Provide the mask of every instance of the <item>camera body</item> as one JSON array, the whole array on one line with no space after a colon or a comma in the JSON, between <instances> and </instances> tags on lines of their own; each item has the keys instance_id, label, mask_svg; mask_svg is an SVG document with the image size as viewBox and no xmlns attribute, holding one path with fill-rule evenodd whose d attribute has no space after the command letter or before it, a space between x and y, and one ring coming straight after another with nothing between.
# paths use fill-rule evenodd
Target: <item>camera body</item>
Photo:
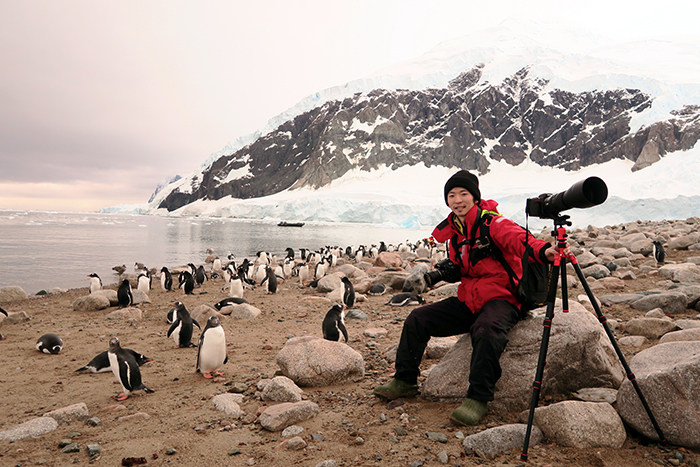
<instances>
[{"instance_id":1,"label":"camera body","mask_svg":"<svg viewBox=\"0 0 700 467\"><path fill-rule=\"evenodd\" d=\"M436 283L443 281L452 283L457 282L461 279L460 267L449 259L445 259L435 264L435 269L425 274L424 278L428 286L432 287Z\"/></svg>"}]
</instances>

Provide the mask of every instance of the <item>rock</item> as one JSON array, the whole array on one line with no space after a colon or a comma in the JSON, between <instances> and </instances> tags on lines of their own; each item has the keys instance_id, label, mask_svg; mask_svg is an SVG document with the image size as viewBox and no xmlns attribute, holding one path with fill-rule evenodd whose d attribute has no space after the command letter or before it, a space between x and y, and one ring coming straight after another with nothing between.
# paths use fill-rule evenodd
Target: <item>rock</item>
<instances>
[{"instance_id":1,"label":"rock","mask_svg":"<svg viewBox=\"0 0 700 467\"><path fill-rule=\"evenodd\" d=\"M374 266L382 267L387 268L401 268L403 264L403 261L401 257L398 253L384 252L380 252L377 258L374 262Z\"/></svg>"},{"instance_id":2,"label":"rock","mask_svg":"<svg viewBox=\"0 0 700 467\"><path fill-rule=\"evenodd\" d=\"M27 299L28 295L21 287L17 286L9 286L5 287L0 287L0 303L4 303L21 300Z\"/></svg>"},{"instance_id":3,"label":"rock","mask_svg":"<svg viewBox=\"0 0 700 467\"><path fill-rule=\"evenodd\" d=\"M585 277L592 277L596 279L601 279L610 276L611 273L609 269L603 265L596 264L581 270Z\"/></svg>"},{"instance_id":4,"label":"rock","mask_svg":"<svg viewBox=\"0 0 700 467\"><path fill-rule=\"evenodd\" d=\"M302 400L303 390L298 387L292 380L284 376L278 376L273 378L265 386L260 397L264 401L291 402L297 402Z\"/></svg>"},{"instance_id":5,"label":"rock","mask_svg":"<svg viewBox=\"0 0 700 467\"><path fill-rule=\"evenodd\" d=\"M467 454L472 454L478 450L491 457L505 451L522 448L524 443L527 425L523 424L510 424L488 429L473 435L465 437L462 444ZM533 426L530 435L529 446L538 445L542 438L542 432L537 426Z\"/></svg>"},{"instance_id":6,"label":"rock","mask_svg":"<svg viewBox=\"0 0 700 467\"><path fill-rule=\"evenodd\" d=\"M668 249L684 250L695 244L699 242L699 235L696 233L688 235L683 235L678 237L672 238L668 241Z\"/></svg>"},{"instance_id":7,"label":"rock","mask_svg":"<svg viewBox=\"0 0 700 467\"><path fill-rule=\"evenodd\" d=\"M380 282L386 285L389 289L401 290L403 289L403 285L405 281L409 274L405 272L391 271L386 271L378 274L377 275L374 281L374 283Z\"/></svg>"},{"instance_id":8,"label":"rock","mask_svg":"<svg viewBox=\"0 0 700 467\"><path fill-rule=\"evenodd\" d=\"M317 464L313 467L337 467L337 462L334 460L325 460Z\"/></svg>"},{"instance_id":9,"label":"rock","mask_svg":"<svg viewBox=\"0 0 700 467\"><path fill-rule=\"evenodd\" d=\"M575 401L565 401L547 406L536 408L534 416L534 424L540 428L547 439L561 446L573 447L581 449L602 447L621 448L626 439L626 431L621 419L613 407L607 403L602 403Z\"/></svg>"},{"instance_id":10,"label":"rock","mask_svg":"<svg viewBox=\"0 0 700 467\"><path fill-rule=\"evenodd\" d=\"M242 400L242 396L239 394L231 394L227 393L225 394L219 394L213 397L212 400L217 410L222 411L230 415L234 418L239 418L243 413L239 405Z\"/></svg>"},{"instance_id":11,"label":"rock","mask_svg":"<svg viewBox=\"0 0 700 467\"><path fill-rule=\"evenodd\" d=\"M368 328L363 331L363 334L368 337L373 338L379 338L386 337L388 331L386 329L382 328Z\"/></svg>"},{"instance_id":12,"label":"rock","mask_svg":"<svg viewBox=\"0 0 700 467\"><path fill-rule=\"evenodd\" d=\"M211 307L207 305L203 304L196 307L190 313L191 317L199 323L203 329L206 324L207 320L212 316L216 316L220 318L220 320L225 320L226 318L224 314Z\"/></svg>"},{"instance_id":13,"label":"rock","mask_svg":"<svg viewBox=\"0 0 700 467\"><path fill-rule=\"evenodd\" d=\"M647 338L641 335L637 335L633 336L626 336L618 339L618 343L623 346L634 347L640 347L646 344Z\"/></svg>"},{"instance_id":14,"label":"rock","mask_svg":"<svg viewBox=\"0 0 700 467\"><path fill-rule=\"evenodd\" d=\"M443 358L459 339L459 336L451 336L447 337L435 337L431 338L426 347L424 357L430 359L439 359Z\"/></svg>"},{"instance_id":15,"label":"rock","mask_svg":"<svg viewBox=\"0 0 700 467\"><path fill-rule=\"evenodd\" d=\"M133 288L132 291L133 298L133 302L132 305L135 305L143 303L151 303L151 301L147 294L143 291Z\"/></svg>"},{"instance_id":16,"label":"rock","mask_svg":"<svg viewBox=\"0 0 700 467\"><path fill-rule=\"evenodd\" d=\"M700 341L700 328L692 328L688 329L684 329L677 331L670 332L661 337L659 344L670 342L691 341Z\"/></svg>"},{"instance_id":17,"label":"rock","mask_svg":"<svg viewBox=\"0 0 700 467\"><path fill-rule=\"evenodd\" d=\"M316 289L318 293L329 293L339 289L342 282L341 278L346 275L341 272L335 272L331 274L327 274L321 278L318 282Z\"/></svg>"},{"instance_id":18,"label":"rock","mask_svg":"<svg viewBox=\"0 0 700 467\"><path fill-rule=\"evenodd\" d=\"M440 297L457 296L458 292L459 283L448 283L426 293L426 295Z\"/></svg>"},{"instance_id":19,"label":"rock","mask_svg":"<svg viewBox=\"0 0 700 467\"><path fill-rule=\"evenodd\" d=\"M262 312L256 307L249 304L245 303L243 304L237 304L231 305L232 311L227 315L234 319L253 319L258 317ZM230 308L225 306L221 311L223 313L225 308Z\"/></svg>"},{"instance_id":20,"label":"rock","mask_svg":"<svg viewBox=\"0 0 700 467\"><path fill-rule=\"evenodd\" d=\"M7 324L17 324L25 322L31 319L28 314L24 311L21 311L13 313L8 313L8 316L6 317L0 313L0 318L2 318L2 322L1 320L0 323Z\"/></svg>"},{"instance_id":21,"label":"rock","mask_svg":"<svg viewBox=\"0 0 700 467\"><path fill-rule=\"evenodd\" d=\"M448 441L447 437L444 433L434 432L426 432L426 436L428 440L434 441L442 443L447 443Z\"/></svg>"},{"instance_id":22,"label":"rock","mask_svg":"<svg viewBox=\"0 0 700 467\"><path fill-rule=\"evenodd\" d=\"M418 263L407 276L402 288L402 292L414 292L420 294L425 292L427 287L424 277L425 274L431 270L430 266L424 263Z\"/></svg>"},{"instance_id":23,"label":"rock","mask_svg":"<svg viewBox=\"0 0 700 467\"><path fill-rule=\"evenodd\" d=\"M618 391L616 389L606 388L583 388L578 391L571 394L580 400L590 402L605 402L611 404L615 403L617 399L617 395Z\"/></svg>"},{"instance_id":24,"label":"rock","mask_svg":"<svg viewBox=\"0 0 700 467\"><path fill-rule=\"evenodd\" d=\"M287 443L286 448L290 450L297 451L304 449L307 445L307 443L301 437L297 436L290 438Z\"/></svg>"},{"instance_id":25,"label":"rock","mask_svg":"<svg viewBox=\"0 0 700 467\"><path fill-rule=\"evenodd\" d=\"M636 381L665 437L671 444L696 449L700 447L700 387L697 383L700 379L700 342L694 341L661 343L637 354L630 360L630 368L635 375ZM630 381L625 380L619 389L617 401L618 410L624 421L648 438L658 440L658 436Z\"/></svg>"},{"instance_id":26,"label":"rock","mask_svg":"<svg viewBox=\"0 0 700 467\"><path fill-rule=\"evenodd\" d=\"M608 338L596 317L576 302L570 302L570 312L561 313L561 304L558 299L552 324L548 352L540 396L552 395L576 391L584 387L618 387L626 375ZM532 382L536 370L542 335L542 316L532 314L518 324L508 334L509 342L501 358L502 376L497 385L498 390L491 405L495 410L516 411L528 408L531 400ZM470 335L462 336L436 367L432 369L422 387L422 396L434 399L456 401L466 397L471 349ZM542 308L534 311L542 312Z\"/></svg>"},{"instance_id":27,"label":"rock","mask_svg":"<svg viewBox=\"0 0 700 467\"><path fill-rule=\"evenodd\" d=\"M688 302L687 296L685 294L674 292L665 292L663 293L647 295L631 303L632 308L645 312L657 308L661 308L665 314L675 314L684 313L686 310Z\"/></svg>"},{"instance_id":28,"label":"rock","mask_svg":"<svg viewBox=\"0 0 700 467\"><path fill-rule=\"evenodd\" d=\"M680 263L678 264L668 264L661 267L658 271L661 278L671 280L675 282L690 283L700 283L700 266L690 263Z\"/></svg>"},{"instance_id":29,"label":"rock","mask_svg":"<svg viewBox=\"0 0 700 467\"><path fill-rule=\"evenodd\" d=\"M83 421L89 418L88 406L83 402L45 413L44 416L50 417L56 420L59 425L69 424L72 421Z\"/></svg>"},{"instance_id":30,"label":"rock","mask_svg":"<svg viewBox=\"0 0 700 467\"><path fill-rule=\"evenodd\" d=\"M358 309L350 309L352 310L347 310L345 317L345 319L352 319L367 320L368 316L362 311Z\"/></svg>"},{"instance_id":31,"label":"rock","mask_svg":"<svg viewBox=\"0 0 700 467\"><path fill-rule=\"evenodd\" d=\"M101 455L101 446L98 444L88 444L87 447L87 451L89 456L91 460L95 460L97 458Z\"/></svg>"},{"instance_id":32,"label":"rock","mask_svg":"<svg viewBox=\"0 0 700 467\"><path fill-rule=\"evenodd\" d=\"M110 304L110 306L117 306L118 304L118 298L116 290L108 289L103 289L96 291L90 295L96 295L103 296L109 300Z\"/></svg>"},{"instance_id":33,"label":"rock","mask_svg":"<svg viewBox=\"0 0 700 467\"><path fill-rule=\"evenodd\" d=\"M658 339L665 334L678 329L674 322L659 318L648 318L637 318L629 320L625 325L625 331L629 334L635 336L643 336L650 339Z\"/></svg>"},{"instance_id":34,"label":"rock","mask_svg":"<svg viewBox=\"0 0 700 467\"><path fill-rule=\"evenodd\" d=\"M126 308L118 309L106 315L106 319L114 319L141 320L143 316L143 312L139 308L131 307Z\"/></svg>"},{"instance_id":35,"label":"rock","mask_svg":"<svg viewBox=\"0 0 700 467\"><path fill-rule=\"evenodd\" d=\"M605 295L598 297L599 302L606 306L611 306L617 304L628 304L638 300L644 297L643 295L634 293L636 294L619 294Z\"/></svg>"},{"instance_id":36,"label":"rock","mask_svg":"<svg viewBox=\"0 0 700 467\"><path fill-rule=\"evenodd\" d=\"M295 425L291 425L283 430L281 434L282 439L283 438L291 438L291 437L300 435L304 430L304 428L300 426Z\"/></svg>"},{"instance_id":37,"label":"rock","mask_svg":"<svg viewBox=\"0 0 700 467\"><path fill-rule=\"evenodd\" d=\"M89 295L77 298L73 303L73 310L82 312L87 311L97 311L105 309L110 307L111 303L109 299L105 296L100 294L95 293Z\"/></svg>"},{"instance_id":38,"label":"rock","mask_svg":"<svg viewBox=\"0 0 700 467\"><path fill-rule=\"evenodd\" d=\"M0 432L0 440L6 440L12 442L27 438L33 438L52 432L59 426L57 421L50 417L35 417L11 429Z\"/></svg>"},{"instance_id":39,"label":"rock","mask_svg":"<svg viewBox=\"0 0 700 467\"><path fill-rule=\"evenodd\" d=\"M325 340L319 337L311 336L293 338L287 341L277 356L277 362L281 369L283 374L301 386L317 386L336 385L351 380L363 377L365 367L362 355L344 343Z\"/></svg>"},{"instance_id":40,"label":"rock","mask_svg":"<svg viewBox=\"0 0 700 467\"><path fill-rule=\"evenodd\" d=\"M280 431L287 427L305 420L311 419L320 413L320 409L317 404L309 401L303 401L294 403L286 402L269 407L261 413L258 420L261 426L265 429L273 432Z\"/></svg>"}]
</instances>

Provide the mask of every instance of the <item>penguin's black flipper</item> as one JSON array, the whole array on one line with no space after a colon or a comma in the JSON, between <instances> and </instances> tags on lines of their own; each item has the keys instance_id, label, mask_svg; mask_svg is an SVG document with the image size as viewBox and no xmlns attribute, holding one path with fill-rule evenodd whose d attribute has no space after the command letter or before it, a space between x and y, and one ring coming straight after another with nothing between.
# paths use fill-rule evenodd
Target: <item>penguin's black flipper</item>
<instances>
[{"instance_id":1,"label":"penguin's black flipper","mask_svg":"<svg viewBox=\"0 0 700 467\"><path fill-rule=\"evenodd\" d=\"M345 343L348 343L348 333L343 321L341 319L338 323L338 327L342 333L345 339Z\"/></svg>"},{"instance_id":2,"label":"penguin's black flipper","mask_svg":"<svg viewBox=\"0 0 700 467\"><path fill-rule=\"evenodd\" d=\"M201 330L201 328L197 321L194 319L192 319L192 323L195 325Z\"/></svg>"},{"instance_id":3,"label":"penguin's black flipper","mask_svg":"<svg viewBox=\"0 0 700 467\"><path fill-rule=\"evenodd\" d=\"M167 333L167 337L170 337L173 332L177 327L178 326L180 321L179 319L175 319L169 329Z\"/></svg>"},{"instance_id":4,"label":"penguin's black flipper","mask_svg":"<svg viewBox=\"0 0 700 467\"><path fill-rule=\"evenodd\" d=\"M8 316L8 312L1 307L0 308L0 313L5 314L3 315Z\"/></svg>"}]
</instances>

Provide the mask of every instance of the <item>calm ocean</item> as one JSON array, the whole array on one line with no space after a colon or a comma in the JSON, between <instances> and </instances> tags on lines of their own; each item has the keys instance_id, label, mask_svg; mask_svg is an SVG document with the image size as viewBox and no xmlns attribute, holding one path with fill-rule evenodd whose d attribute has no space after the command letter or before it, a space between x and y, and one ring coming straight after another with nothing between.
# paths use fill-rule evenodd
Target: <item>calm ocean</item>
<instances>
[{"instance_id":1,"label":"calm ocean","mask_svg":"<svg viewBox=\"0 0 700 467\"><path fill-rule=\"evenodd\" d=\"M276 222L199 218L169 218L149 216L134 216L88 213L63 213L36 211L0 211L0 287L20 286L30 295L57 287L69 289L89 286L88 274L97 272L105 285L114 284L118 278L111 267L124 264L131 272L135 263L140 262L151 268L182 266L190 262L201 265L207 256L206 249L211 248L223 259L230 251L240 260L247 257L252 259L261 249L283 257L286 247L316 249L329 245L341 247L385 243L415 242L430 235L433 227L411 230L362 224L321 224L307 223L302 227L278 227Z\"/></svg>"}]
</instances>

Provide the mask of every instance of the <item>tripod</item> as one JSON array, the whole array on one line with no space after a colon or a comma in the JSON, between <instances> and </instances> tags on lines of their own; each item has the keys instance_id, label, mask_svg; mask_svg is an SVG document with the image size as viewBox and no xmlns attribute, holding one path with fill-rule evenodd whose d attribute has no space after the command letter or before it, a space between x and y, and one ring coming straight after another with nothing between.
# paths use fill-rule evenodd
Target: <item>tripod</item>
<instances>
[{"instance_id":1,"label":"tripod","mask_svg":"<svg viewBox=\"0 0 700 467\"><path fill-rule=\"evenodd\" d=\"M547 308L543 325L544 326L532 396L521 460L526 462L529 458L527 453L534 415L538 402L551 329L551 325L554 313L558 276L561 271L561 294L563 311L568 313L568 299L566 265L568 259L573 266L579 280L582 284L599 320L603 327L621 363L657 433L662 445L668 444L642 393L635 378L624 357L590 288L575 257L572 253L563 253L567 245L566 241L567 235L565 225L571 226L568 215L561 215L557 214L554 218L554 230L552 234L556 236L559 252L555 258L550 277L548 289Z\"/></svg>"}]
</instances>

